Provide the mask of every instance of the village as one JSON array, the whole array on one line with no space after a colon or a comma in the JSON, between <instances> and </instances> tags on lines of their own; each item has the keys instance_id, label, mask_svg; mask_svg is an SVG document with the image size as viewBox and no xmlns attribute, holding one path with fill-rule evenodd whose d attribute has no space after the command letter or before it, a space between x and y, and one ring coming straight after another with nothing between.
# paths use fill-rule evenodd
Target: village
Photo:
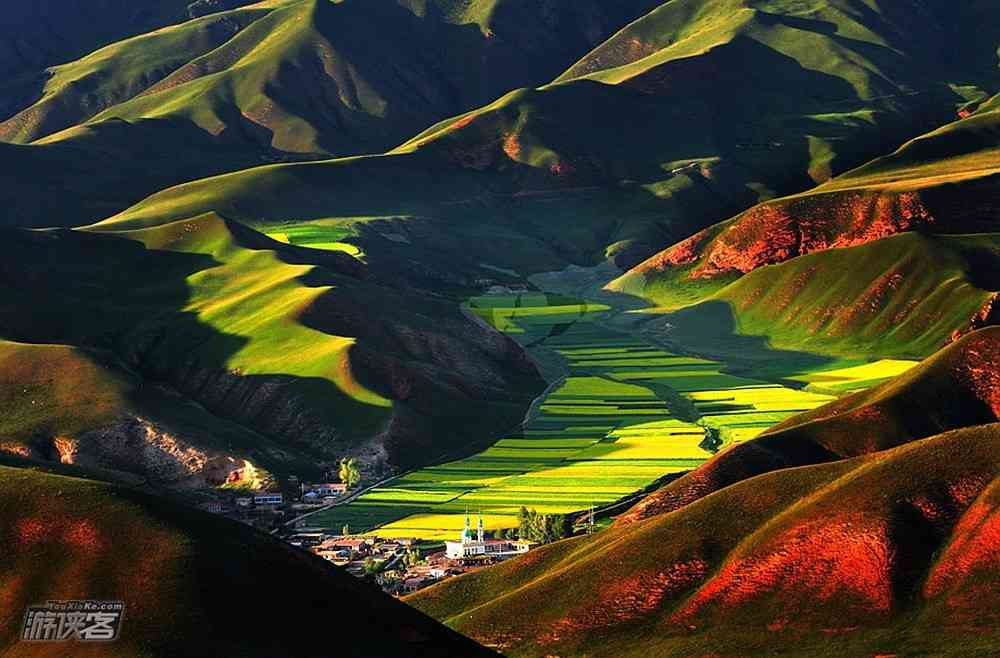
<instances>
[{"instance_id":1,"label":"village","mask_svg":"<svg viewBox=\"0 0 1000 658\"><path fill-rule=\"evenodd\" d=\"M447 578L483 568L530 551L537 543L526 540L487 537L480 514L474 533L470 516L466 514L464 528L457 539L440 542L419 541L410 537L386 537L371 533L359 535L343 534L333 535L318 527L311 527L304 518L285 538L290 544L305 549L343 568L356 577L369 579L377 584L387 593L397 596L409 594Z\"/></svg>"},{"instance_id":2,"label":"village","mask_svg":"<svg viewBox=\"0 0 1000 658\"><path fill-rule=\"evenodd\" d=\"M483 568L528 552L540 543L529 539L497 537L486 531L481 513L473 530L472 516L466 512L463 530L454 540L440 541L419 540L412 537L383 536L372 532L352 534L347 526L335 533L332 529L310 523L315 513L346 502L363 492L360 475L346 467L339 475L348 482L306 483L291 475L282 489L251 492L237 490L226 496L197 504L200 509L251 525L278 537L292 546L312 553L346 570L356 577L372 581L393 596L404 596L447 578Z\"/></svg>"}]
</instances>

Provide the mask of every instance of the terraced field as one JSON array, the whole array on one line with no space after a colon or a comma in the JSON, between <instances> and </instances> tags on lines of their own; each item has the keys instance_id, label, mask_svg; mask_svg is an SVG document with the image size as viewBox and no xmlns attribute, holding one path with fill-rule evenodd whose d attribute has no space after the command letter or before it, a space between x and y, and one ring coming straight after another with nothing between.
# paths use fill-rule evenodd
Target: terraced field
<instances>
[{"instance_id":1,"label":"terraced field","mask_svg":"<svg viewBox=\"0 0 1000 658\"><path fill-rule=\"evenodd\" d=\"M517 510L523 505L548 513L570 513L607 505L636 494L667 477L692 470L726 445L749 439L792 414L821 405L832 397L723 373L721 363L669 353L640 338L609 328L600 322L610 307L564 297L538 294L480 296L469 301L467 309L524 344L553 383L522 426L474 456L412 472L386 486L372 490L351 503L317 515L312 520L339 531L346 523L354 533L377 529L386 535L440 539L452 537L461 529L466 511L482 511L487 530L515 527Z\"/></svg>"}]
</instances>

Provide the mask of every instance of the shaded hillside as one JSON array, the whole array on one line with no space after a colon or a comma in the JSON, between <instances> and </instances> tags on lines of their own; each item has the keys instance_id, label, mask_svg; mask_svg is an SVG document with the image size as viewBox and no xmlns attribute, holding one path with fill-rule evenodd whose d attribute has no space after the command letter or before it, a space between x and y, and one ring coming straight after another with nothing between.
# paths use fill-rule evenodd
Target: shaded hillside
<instances>
[{"instance_id":1,"label":"shaded hillside","mask_svg":"<svg viewBox=\"0 0 1000 658\"><path fill-rule=\"evenodd\" d=\"M0 227L34 227L79 225L113 214L156 191L183 181L214 175L271 161L276 155L269 148L252 149L210 136L190 123L150 119L132 123L114 120L74 128L63 132L58 139L42 145L0 144L0 200L5 210L0 220Z\"/></svg>"},{"instance_id":2,"label":"shaded hillside","mask_svg":"<svg viewBox=\"0 0 1000 658\"><path fill-rule=\"evenodd\" d=\"M310 459L314 470L346 454L357 454L372 471L421 463L450 452L461 452L519 422L532 397L545 386L518 346L506 337L463 316L456 305L393 281L382 281L360 260L345 253L283 245L213 214L116 236L75 232L6 230L2 241L0 337L22 343L66 345L90 349L104 363L76 382L37 381L42 396L53 395L51 386L68 386L79 393L106 380L117 381L107 415L63 427L50 414L33 414L29 399L14 384L4 392L4 415L25 419L3 436L9 451L56 459L69 457L182 483L185 477L216 483L241 469L241 459L281 474ZM19 351L13 372L47 372L48 351ZM150 460L129 454L141 447Z\"/></svg>"},{"instance_id":3,"label":"shaded hillside","mask_svg":"<svg viewBox=\"0 0 1000 658\"><path fill-rule=\"evenodd\" d=\"M912 140L891 155L882 157L805 193L761 204L730 220L701 231L637 266L610 285L611 289L642 296L667 307L676 307L705 297L737 277L765 265L780 263L804 254L859 245L909 230L946 235L997 231L997 197L1000 168L1000 111L994 107L995 99L966 118Z\"/></svg>"},{"instance_id":4,"label":"shaded hillside","mask_svg":"<svg viewBox=\"0 0 1000 658\"><path fill-rule=\"evenodd\" d=\"M0 74L3 78L0 88L0 119L5 119L36 99L47 75L44 69L70 61L110 43L185 20L190 16L189 5L196 4L188 0L32 0L7 2L0 18ZM214 5L236 5L232 0L207 0ZM199 0L198 5L206 6L206 0Z\"/></svg>"},{"instance_id":5,"label":"shaded hillside","mask_svg":"<svg viewBox=\"0 0 1000 658\"><path fill-rule=\"evenodd\" d=\"M338 655L375 658L391 656L487 656L495 655L318 558L233 522L168 504L129 490L95 482L31 470L0 466L0 533L5 549L0 557L0 646L5 656L51 656L71 650L74 656L105 656L109 651L107 644L44 644L17 642L25 607L41 601L75 599L123 600L126 605L120 635L112 650L115 656L328 656L333 641ZM247 623L266 608L268 623Z\"/></svg>"},{"instance_id":6,"label":"shaded hillside","mask_svg":"<svg viewBox=\"0 0 1000 658\"><path fill-rule=\"evenodd\" d=\"M215 208L254 225L325 218L380 217L412 229L429 248L454 241L463 246L459 255L526 272L612 259L629 266L670 242L777 193L797 191L891 149L915 133L941 124L973 98L986 96L976 85L996 84L997 67L980 66L995 49L977 41L957 43L964 56L946 57L927 47L973 21L988 19L995 9L966 7L948 14L913 10L906 24L910 40L898 39L897 10L880 6L885 15L860 14L849 0L821 4L821 10L776 0L768 3L710 2L712 21L697 12L700 3L674 2L627 27L626 34L650 20L652 31L678 35L690 48L656 47L656 57L634 58L626 74L594 79L571 77L540 89L515 91L488 106L437 124L387 156L251 170L224 179L203 181L158 193L102 226L141 226L189 216ZM472 254L484 235L522 245L528 251L491 249Z\"/></svg>"},{"instance_id":7,"label":"shaded hillside","mask_svg":"<svg viewBox=\"0 0 1000 658\"><path fill-rule=\"evenodd\" d=\"M114 44L52 71L40 100L0 125L0 137L26 143L86 120L161 118L188 119L210 134L226 133L288 153L347 155L385 150L435 122L494 99L511 88L544 84L612 32L654 4L653 0L630 0L611 8L595 1L569 2L562 0L528 4L497 0L427 2L382 0L272 0L228 12L215 14Z\"/></svg>"},{"instance_id":8,"label":"shaded hillside","mask_svg":"<svg viewBox=\"0 0 1000 658\"><path fill-rule=\"evenodd\" d=\"M514 87L544 84L606 36L653 4L652 0L632 0L609 8L595 1L524 3L495 0L397 3L393 1L272 0L213 14L111 44L82 58L51 69L30 104L0 124L0 140L33 144L0 152L0 198L12 209L3 224L21 226L83 226L120 211L153 193L180 183L265 163L384 151L437 121L489 101Z\"/></svg>"},{"instance_id":9,"label":"shaded hillside","mask_svg":"<svg viewBox=\"0 0 1000 658\"><path fill-rule=\"evenodd\" d=\"M558 542L486 571L446 581L408 598L408 602L457 629L512 656L873 655L991 655L999 649L995 542L1000 482L1000 430L995 357L1000 336L996 330L973 334L895 382L791 419L764 437L731 449L661 491L691 491L668 506L646 507L646 518L634 514L596 535ZM692 483L724 470L730 475L699 491Z\"/></svg>"}]
</instances>

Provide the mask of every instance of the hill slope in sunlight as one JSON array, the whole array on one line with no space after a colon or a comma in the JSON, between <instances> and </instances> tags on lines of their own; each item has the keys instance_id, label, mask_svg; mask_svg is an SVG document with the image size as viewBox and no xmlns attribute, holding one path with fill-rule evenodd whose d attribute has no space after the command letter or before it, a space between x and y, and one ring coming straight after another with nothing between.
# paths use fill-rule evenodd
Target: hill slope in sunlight
<instances>
[{"instance_id":1,"label":"hill slope in sunlight","mask_svg":"<svg viewBox=\"0 0 1000 658\"><path fill-rule=\"evenodd\" d=\"M549 545L492 569L447 581L408 598L410 603L462 632L515 656L575 655L612 656L930 654L944 656L988 655L998 650L996 529L1000 514L1000 429L996 374L1000 332L994 329L972 334L899 379L792 419L758 439L733 448L653 495L606 531Z\"/></svg>"},{"instance_id":2,"label":"hill slope in sunlight","mask_svg":"<svg viewBox=\"0 0 1000 658\"><path fill-rule=\"evenodd\" d=\"M979 4L952 11L936 4L907 3L908 13L879 2L880 13L858 13L848 0L808 8L779 0L761 3L716 0L707 6L685 1L669 3L631 24L607 43L617 43L627 35L645 45L624 56L627 64L592 71L603 58L599 47L554 85L512 92L491 104L437 124L385 156L263 168L181 186L153 196L102 225L102 229L148 225L218 209L254 226L292 219L377 217L392 221L433 245L460 244L458 259L483 242L482 235L519 242L519 250L492 249L474 255L478 260L521 271L536 271L612 258L620 265L632 265L669 243L777 193L796 192L892 149L912 135L941 124L997 83L997 66L988 64L1000 38L955 42L955 30L991 19L994 9ZM676 36L677 42L643 41L643 31Z\"/></svg>"},{"instance_id":3,"label":"hill slope in sunlight","mask_svg":"<svg viewBox=\"0 0 1000 658\"><path fill-rule=\"evenodd\" d=\"M346 454L357 454L372 472L420 463L453 452L462 453L519 422L532 398L545 385L519 347L508 338L463 316L458 306L394 280L381 280L359 259L346 253L285 245L213 214L115 236L69 231L5 230L0 278L9 292L0 303L0 336L9 341L12 357L2 362L11 376L2 398L6 418L24 417L4 434L6 451L72 462L77 459L166 479L200 478L211 482L241 469L242 459L280 475L311 461L310 473ZM42 397L57 396L60 387L78 395L111 380L106 414L63 427L53 416L37 412L19 386L30 379ZM59 345L74 346L78 365L57 382L46 378L47 362Z\"/></svg>"}]
</instances>

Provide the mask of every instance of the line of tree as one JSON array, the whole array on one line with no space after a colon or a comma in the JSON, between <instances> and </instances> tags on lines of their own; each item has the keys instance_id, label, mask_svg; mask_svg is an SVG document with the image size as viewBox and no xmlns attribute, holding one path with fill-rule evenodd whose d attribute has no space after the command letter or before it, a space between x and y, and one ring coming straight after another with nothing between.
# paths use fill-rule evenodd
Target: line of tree
<instances>
[{"instance_id":1,"label":"line of tree","mask_svg":"<svg viewBox=\"0 0 1000 658\"><path fill-rule=\"evenodd\" d=\"M509 529L500 533L502 538L514 538L541 543L547 543L571 536L573 529L572 518L564 514L550 514L540 513L535 510L522 506L518 514L518 527Z\"/></svg>"}]
</instances>

